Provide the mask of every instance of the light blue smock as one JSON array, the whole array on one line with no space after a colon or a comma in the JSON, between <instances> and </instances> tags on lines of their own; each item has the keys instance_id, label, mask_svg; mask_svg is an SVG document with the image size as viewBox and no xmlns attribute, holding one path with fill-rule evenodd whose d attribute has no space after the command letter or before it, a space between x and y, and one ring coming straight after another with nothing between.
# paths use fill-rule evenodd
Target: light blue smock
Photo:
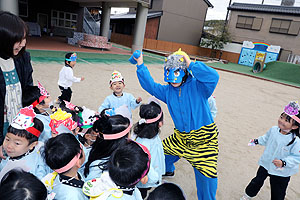
<instances>
[{"instance_id":1,"label":"light blue smock","mask_svg":"<svg viewBox=\"0 0 300 200\"><path fill-rule=\"evenodd\" d=\"M280 133L280 130L278 126L274 126L264 135L259 137L258 140L259 145L265 146L265 149L258 163L267 170L269 174L284 177L288 177L294 174L298 173L299 169L300 159L300 140L297 136L294 143L288 146L287 145L293 138L292 134L283 135L285 134ZM286 167L278 168L271 162L275 159L282 160L286 162Z\"/></svg>"},{"instance_id":2,"label":"light blue smock","mask_svg":"<svg viewBox=\"0 0 300 200\"><path fill-rule=\"evenodd\" d=\"M162 175L165 174L165 156L164 154L162 142L159 136L159 134L157 134L154 138L150 139L144 138L136 138L136 142L137 142L147 147L150 152L151 156L150 169L147 175L148 177L148 181L145 185L140 182L136 185L138 188L143 188L156 187L160 184L161 184L162 179Z\"/></svg>"},{"instance_id":3,"label":"light blue smock","mask_svg":"<svg viewBox=\"0 0 300 200\"><path fill-rule=\"evenodd\" d=\"M131 113L132 111L133 110L139 106L139 105L141 105L136 103L136 98L131 94L123 92L123 95L119 97L113 94L106 97L104 101L100 107L99 106L98 111L100 114L102 110L108 108L114 108L116 109L124 105L126 105Z\"/></svg>"}]
</instances>

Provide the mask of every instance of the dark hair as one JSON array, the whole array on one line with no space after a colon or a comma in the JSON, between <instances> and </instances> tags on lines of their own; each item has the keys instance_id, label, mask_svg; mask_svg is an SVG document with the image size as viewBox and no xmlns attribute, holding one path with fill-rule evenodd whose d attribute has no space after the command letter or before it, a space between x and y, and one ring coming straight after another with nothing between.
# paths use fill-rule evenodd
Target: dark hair
<instances>
[{"instance_id":1,"label":"dark hair","mask_svg":"<svg viewBox=\"0 0 300 200\"><path fill-rule=\"evenodd\" d=\"M54 169L59 169L67 165L81 150L80 144L74 135L70 133L62 133L57 136L52 138L51 138L45 143L43 155L46 163L51 169L56 170ZM81 159L83 155L82 152L80 157Z\"/></svg>"},{"instance_id":2,"label":"dark hair","mask_svg":"<svg viewBox=\"0 0 300 200\"><path fill-rule=\"evenodd\" d=\"M300 125L297 121L293 119L288 115L284 112L280 115L282 116L285 115L286 117L286 121L287 119L290 123L292 119L293 120L293 124L291 125L295 125L299 127L297 129L293 129L289 132L293 135L293 139L286 145L288 146L294 143L294 142L297 136L298 137L300 138L300 128L299 130ZM297 116L296 114L296 117L300 118L300 114L299 112Z\"/></svg>"},{"instance_id":3,"label":"dark hair","mask_svg":"<svg viewBox=\"0 0 300 200\"><path fill-rule=\"evenodd\" d=\"M142 178L143 173L147 170L147 164L149 160L148 156L140 146L135 142L131 140L127 140L127 142L116 149L112 154L109 160L108 166L108 170L110 177L113 181L113 182L119 186L126 187L133 187L137 184L135 182Z\"/></svg>"},{"instance_id":4,"label":"dark hair","mask_svg":"<svg viewBox=\"0 0 300 200\"><path fill-rule=\"evenodd\" d=\"M40 95L41 97L40 88L39 90L38 86L26 86L23 92L22 93L22 103L23 107L29 106L37 100L39 100ZM34 109L35 113L40 114L40 112L36 107L32 108ZM43 100L40 102L38 102L39 104L44 105L45 103L45 101Z\"/></svg>"},{"instance_id":5,"label":"dark hair","mask_svg":"<svg viewBox=\"0 0 300 200\"><path fill-rule=\"evenodd\" d=\"M80 143L85 144L87 141L86 137L85 139L86 134L91 134L92 128L88 128L84 134L82 135L78 134L78 141L79 139ZM82 127L81 130L83 130Z\"/></svg>"},{"instance_id":6,"label":"dark hair","mask_svg":"<svg viewBox=\"0 0 300 200\"><path fill-rule=\"evenodd\" d=\"M100 118L94 122L93 126L93 130L98 133L100 133L96 140L92 145L92 148L89 155L87 163L85 165L84 174L86 177L89 173L89 168L91 163L96 160L109 157L116 148L121 144L126 142L126 140L125 140L128 136L128 134L127 134L121 138L112 140L104 140L102 134L113 134L118 133L126 129L130 124L130 123L129 119L120 115L108 116L105 114L105 110L103 110L100 115ZM101 166L98 166L100 169L105 170L107 169L107 162L103 162Z\"/></svg>"},{"instance_id":7,"label":"dark hair","mask_svg":"<svg viewBox=\"0 0 300 200\"><path fill-rule=\"evenodd\" d=\"M184 193L181 189L180 187L175 184L171 183L163 183L152 191L149 195L147 199L148 200L184 200L186 199Z\"/></svg>"},{"instance_id":8,"label":"dark hair","mask_svg":"<svg viewBox=\"0 0 300 200\"><path fill-rule=\"evenodd\" d=\"M17 136L23 137L27 139L29 143L30 144L31 144L36 141L38 141L38 137L34 135L26 130L17 129L13 127L10 125L7 130L7 133L11 133ZM41 132L43 132L44 128L42 121L35 117L33 120L34 125L32 126Z\"/></svg>"},{"instance_id":9,"label":"dark hair","mask_svg":"<svg viewBox=\"0 0 300 200\"><path fill-rule=\"evenodd\" d=\"M156 136L159 132L160 131L159 126L159 122L163 121L163 113L162 115L159 120L158 120L155 122L147 124L145 123L141 123L143 124L136 123L134 127L134 132L137 136L138 137L142 138L146 138L150 139ZM160 106L157 103L153 102L148 103L150 104L144 104L140 106L140 109L139 114L141 118L146 119L152 119L158 116L162 110Z\"/></svg>"},{"instance_id":10,"label":"dark hair","mask_svg":"<svg viewBox=\"0 0 300 200\"><path fill-rule=\"evenodd\" d=\"M4 59L12 58L16 56L13 53L13 48L15 43L20 42L21 42L25 35L26 38L27 36L28 29L26 23L19 17L9 12L4 11L0 11L0 37L1 41L0 50L0 57ZM25 50L24 46L20 52L19 52L17 56L23 54Z\"/></svg>"},{"instance_id":11,"label":"dark hair","mask_svg":"<svg viewBox=\"0 0 300 200\"><path fill-rule=\"evenodd\" d=\"M70 58L73 53L69 53L65 54L65 65L68 65L68 67L71 61L67 61L66 59L70 59Z\"/></svg>"},{"instance_id":12,"label":"dark hair","mask_svg":"<svg viewBox=\"0 0 300 200\"><path fill-rule=\"evenodd\" d=\"M14 170L9 171L3 178L0 185L0 200L45 200L47 197L47 190L44 184L36 177L32 174L31 173L16 169L12 169Z\"/></svg>"}]
</instances>

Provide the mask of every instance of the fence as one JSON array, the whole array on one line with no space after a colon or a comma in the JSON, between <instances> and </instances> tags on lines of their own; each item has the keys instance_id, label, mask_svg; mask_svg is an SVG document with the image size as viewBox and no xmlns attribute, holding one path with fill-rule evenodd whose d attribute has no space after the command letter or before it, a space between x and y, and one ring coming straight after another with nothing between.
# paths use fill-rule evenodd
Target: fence
<instances>
[{"instance_id":1,"label":"fence","mask_svg":"<svg viewBox=\"0 0 300 200\"><path fill-rule=\"evenodd\" d=\"M212 53L211 49L207 48L179 43L165 41L152 39L145 38L144 41L143 47L144 49L148 49L167 52L173 52L179 49L180 48L188 54L191 55L198 56L211 57ZM111 42L117 43L125 46L130 47L132 46L133 36L129 35L120 34L116 33L112 33L111 36ZM222 51L222 54L221 59L228 60L229 62L238 63L239 55L239 53L237 53L226 51ZM219 58L221 50L217 50L216 53L215 58Z\"/></svg>"},{"instance_id":2,"label":"fence","mask_svg":"<svg viewBox=\"0 0 300 200\"><path fill-rule=\"evenodd\" d=\"M288 57L287 62L295 64L300 64L300 56L298 55L293 54L289 54Z\"/></svg>"}]
</instances>

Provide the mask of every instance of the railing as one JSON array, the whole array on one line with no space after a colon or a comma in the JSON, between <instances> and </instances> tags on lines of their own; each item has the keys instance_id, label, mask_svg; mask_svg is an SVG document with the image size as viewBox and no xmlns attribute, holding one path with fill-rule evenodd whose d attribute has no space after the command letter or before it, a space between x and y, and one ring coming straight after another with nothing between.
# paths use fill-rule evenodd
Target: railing
<instances>
[{"instance_id":1,"label":"railing","mask_svg":"<svg viewBox=\"0 0 300 200\"><path fill-rule=\"evenodd\" d=\"M90 13L88 9L85 6L84 10L84 14L83 27L84 32L88 34L99 35L100 31L100 25L98 21L98 24Z\"/></svg>"},{"instance_id":2,"label":"railing","mask_svg":"<svg viewBox=\"0 0 300 200\"><path fill-rule=\"evenodd\" d=\"M295 64L300 64L300 55L290 54L288 56L287 62Z\"/></svg>"}]
</instances>

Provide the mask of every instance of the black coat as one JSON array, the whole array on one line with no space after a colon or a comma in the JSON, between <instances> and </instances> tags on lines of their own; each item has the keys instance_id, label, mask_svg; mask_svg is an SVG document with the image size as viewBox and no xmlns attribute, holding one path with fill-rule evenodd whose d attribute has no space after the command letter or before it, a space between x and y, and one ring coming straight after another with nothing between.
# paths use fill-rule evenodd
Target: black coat
<instances>
[{"instance_id":1,"label":"black coat","mask_svg":"<svg viewBox=\"0 0 300 200\"><path fill-rule=\"evenodd\" d=\"M23 55L16 58L14 58L14 62L16 70L17 71L20 83L21 83L22 91L24 91L24 88L29 85L33 85L32 73L33 71L32 66L30 61L31 61L29 52L25 51ZM4 115L4 109L6 90L6 86L5 82L1 68L0 69L0 145L2 144L4 139L3 135Z\"/></svg>"}]
</instances>

